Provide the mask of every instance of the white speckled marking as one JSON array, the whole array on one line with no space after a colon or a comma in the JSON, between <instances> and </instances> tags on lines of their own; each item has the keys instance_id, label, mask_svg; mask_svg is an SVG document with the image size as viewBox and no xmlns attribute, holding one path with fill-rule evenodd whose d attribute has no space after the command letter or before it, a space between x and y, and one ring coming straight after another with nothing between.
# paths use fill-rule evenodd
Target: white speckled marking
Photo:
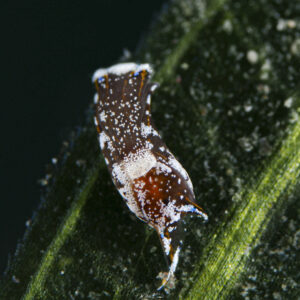
<instances>
[{"instance_id":1,"label":"white speckled marking","mask_svg":"<svg viewBox=\"0 0 300 300\"><path fill-rule=\"evenodd\" d=\"M129 155L121 164L121 166L126 174L128 176L133 180L140 177L145 175L148 171L156 165L156 159L152 153L148 150L143 150L145 151L140 151L137 153Z\"/></svg>"}]
</instances>

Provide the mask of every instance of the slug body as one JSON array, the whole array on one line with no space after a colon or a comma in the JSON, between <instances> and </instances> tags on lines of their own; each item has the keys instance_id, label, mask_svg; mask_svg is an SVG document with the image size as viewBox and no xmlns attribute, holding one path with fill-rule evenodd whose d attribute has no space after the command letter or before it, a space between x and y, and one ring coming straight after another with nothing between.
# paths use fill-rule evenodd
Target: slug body
<instances>
[{"instance_id":1,"label":"slug body","mask_svg":"<svg viewBox=\"0 0 300 300\"><path fill-rule=\"evenodd\" d=\"M199 206L194 203L195 198L191 181L185 170L168 149L158 133L153 126L150 109L151 95L158 85L149 81L153 69L147 64L124 63L115 65L110 68L97 70L93 76L93 81L96 85L97 93L94 100L95 104L95 123L99 136L99 143L113 181L130 210L140 219L156 230L158 234L169 264L169 271L167 276L163 281L162 288L175 272L182 244L180 222L185 214L198 215L206 220L207 216Z\"/></svg>"}]
</instances>

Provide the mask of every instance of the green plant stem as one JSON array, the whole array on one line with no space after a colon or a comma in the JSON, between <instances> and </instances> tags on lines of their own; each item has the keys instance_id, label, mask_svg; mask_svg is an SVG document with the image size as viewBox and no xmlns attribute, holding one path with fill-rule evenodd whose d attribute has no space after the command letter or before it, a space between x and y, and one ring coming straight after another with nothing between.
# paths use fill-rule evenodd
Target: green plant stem
<instances>
[{"instance_id":1,"label":"green plant stem","mask_svg":"<svg viewBox=\"0 0 300 300\"><path fill-rule=\"evenodd\" d=\"M274 155L266 168L256 180L253 188L245 187L243 191L238 195L236 195L237 202L234 206L230 221L222 223L213 235L210 243L205 249L204 257L200 259L199 265L195 269L194 276L196 279L186 295L185 291L181 293L181 299L225 299L243 271L251 250L259 243L262 235L274 213L282 208L286 198L295 186L300 174L300 120L296 124L292 125L278 152Z\"/></svg>"},{"instance_id":2,"label":"green plant stem","mask_svg":"<svg viewBox=\"0 0 300 300\"><path fill-rule=\"evenodd\" d=\"M45 252L42 260L36 272L32 278L24 295L22 299L27 300L33 299L36 294L42 295L43 285L45 281L52 264L61 248L67 239L71 234L75 230L76 224L80 216L81 211L87 200L89 193L98 177L99 173L99 168L100 162L98 164L90 173L87 177L87 179L82 189L78 194L78 196L73 203L66 216L60 226L59 230L46 251Z\"/></svg>"}]
</instances>

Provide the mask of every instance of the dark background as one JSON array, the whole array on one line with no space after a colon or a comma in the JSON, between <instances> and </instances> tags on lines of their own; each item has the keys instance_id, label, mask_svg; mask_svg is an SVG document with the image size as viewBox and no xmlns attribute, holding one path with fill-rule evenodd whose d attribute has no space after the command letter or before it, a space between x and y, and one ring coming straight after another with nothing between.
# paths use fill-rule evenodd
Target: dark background
<instances>
[{"instance_id":1,"label":"dark background","mask_svg":"<svg viewBox=\"0 0 300 300\"><path fill-rule=\"evenodd\" d=\"M0 213L0 279L7 264L8 258L14 254L17 243L23 236L26 226L26 221L30 220L40 201L40 186L37 181L45 176L45 168L59 152L63 141L67 139L70 131L84 123L85 117L84 112L92 100L94 89L91 83L91 76L94 70L100 67L106 67L117 62L125 49L134 52L141 37L146 34L153 19L161 9L162 1L156 0L146 1L100 0L96 2L84 1L24 1L20 4L14 1L0 3L1 61L1 107L0 111L1 131L0 174L1 190Z\"/></svg>"}]
</instances>

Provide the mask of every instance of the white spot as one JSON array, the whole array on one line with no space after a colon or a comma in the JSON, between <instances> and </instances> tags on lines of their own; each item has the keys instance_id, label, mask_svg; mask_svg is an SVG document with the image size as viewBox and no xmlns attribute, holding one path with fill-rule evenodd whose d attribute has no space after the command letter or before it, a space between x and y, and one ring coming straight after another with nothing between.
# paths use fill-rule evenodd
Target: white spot
<instances>
[{"instance_id":1,"label":"white spot","mask_svg":"<svg viewBox=\"0 0 300 300\"><path fill-rule=\"evenodd\" d=\"M152 129L152 135L155 136L160 136L158 132L156 130Z\"/></svg>"},{"instance_id":2,"label":"white spot","mask_svg":"<svg viewBox=\"0 0 300 300\"><path fill-rule=\"evenodd\" d=\"M247 104L248 105L244 105L244 108L245 112L251 112L253 108L251 105Z\"/></svg>"},{"instance_id":3,"label":"white spot","mask_svg":"<svg viewBox=\"0 0 300 300\"><path fill-rule=\"evenodd\" d=\"M99 136L99 140L101 149L104 149L105 143L105 142L109 142L110 141L109 137L104 133L106 132L101 132Z\"/></svg>"},{"instance_id":4,"label":"white spot","mask_svg":"<svg viewBox=\"0 0 300 300\"><path fill-rule=\"evenodd\" d=\"M94 104L97 104L99 99L97 92L94 96Z\"/></svg>"},{"instance_id":5,"label":"white spot","mask_svg":"<svg viewBox=\"0 0 300 300\"><path fill-rule=\"evenodd\" d=\"M297 24L295 20L287 20L287 27L291 29L292 29L296 28Z\"/></svg>"},{"instance_id":6,"label":"white spot","mask_svg":"<svg viewBox=\"0 0 300 300\"><path fill-rule=\"evenodd\" d=\"M145 145L146 149L150 149L149 150L153 148L153 144L147 140Z\"/></svg>"},{"instance_id":7,"label":"white spot","mask_svg":"<svg viewBox=\"0 0 300 300\"><path fill-rule=\"evenodd\" d=\"M258 53L254 50L249 50L247 53L247 57L248 61L252 64L254 64L258 62Z\"/></svg>"},{"instance_id":8,"label":"white spot","mask_svg":"<svg viewBox=\"0 0 300 300\"><path fill-rule=\"evenodd\" d=\"M148 126L143 123L141 125L141 134L145 137L149 136L152 132L153 130L152 126Z\"/></svg>"},{"instance_id":9,"label":"white spot","mask_svg":"<svg viewBox=\"0 0 300 300\"><path fill-rule=\"evenodd\" d=\"M263 65L262 66L262 71L269 72L267 71L271 71L272 67L270 59L266 59Z\"/></svg>"},{"instance_id":10,"label":"white spot","mask_svg":"<svg viewBox=\"0 0 300 300\"><path fill-rule=\"evenodd\" d=\"M291 29L292 29L296 28L297 24L295 20L287 20L287 27Z\"/></svg>"},{"instance_id":11,"label":"white spot","mask_svg":"<svg viewBox=\"0 0 300 300\"><path fill-rule=\"evenodd\" d=\"M189 68L189 64L187 62L183 62L180 66L183 70L188 70Z\"/></svg>"},{"instance_id":12,"label":"white spot","mask_svg":"<svg viewBox=\"0 0 300 300\"><path fill-rule=\"evenodd\" d=\"M225 20L222 27L225 32L230 33L232 32L233 28L233 26L231 20L227 19L228 20Z\"/></svg>"},{"instance_id":13,"label":"white spot","mask_svg":"<svg viewBox=\"0 0 300 300\"><path fill-rule=\"evenodd\" d=\"M269 77L271 73L272 69L272 67L271 60L267 58L264 62L264 63L261 68L261 72L260 79L265 80L267 80Z\"/></svg>"},{"instance_id":14,"label":"white spot","mask_svg":"<svg viewBox=\"0 0 300 300\"><path fill-rule=\"evenodd\" d=\"M151 93L152 92L159 87L159 84L153 84L150 89Z\"/></svg>"},{"instance_id":15,"label":"white spot","mask_svg":"<svg viewBox=\"0 0 300 300\"><path fill-rule=\"evenodd\" d=\"M95 116L94 119L94 123L97 127L98 124L98 122Z\"/></svg>"},{"instance_id":16,"label":"white spot","mask_svg":"<svg viewBox=\"0 0 300 300\"><path fill-rule=\"evenodd\" d=\"M147 104L150 105L151 103L151 97L150 93L147 97Z\"/></svg>"},{"instance_id":17,"label":"white spot","mask_svg":"<svg viewBox=\"0 0 300 300\"><path fill-rule=\"evenodd\" d=\"M293 98L291 97L290 97L284 101L284 105L286 108L290 108L292 106L293 102Z\"/></svg>"},{"instance_id":18,"label":"white spot","mask_svg":"<svg viewBox=\"0 0 300 300\"><path fill-rule=\"evenodd\" d=\"M106 122L107 114L106 116L105 111L102 111L100 114L100 119L102 122Z\"/></svg>"},{"instance_id":19,"label":"white spot","mask_svg":"<svg viewBox=\"0 0 300 300\"><path fill-rule=\"evenodd\" d=\"M282 19L279 19L277 24L276 29L279 31L283 31L286 27L286 21Z\"/></svg>"},{"instance_id":20,"label":"white spot","mask_svg":"<svg viewBox=\"0 0 300 300\"><path fill-rule=\"evenodd\" d=\"M168 227L168 231L171 232L176 228L174 227Z\"/></svg>"},{"instance_id":21,"label":"white spot","mask_svg":"<svg viewBox=\"0 0 300 300\"><path fill-rule=\"evenodd\" d=\"M165 150L165 147L161 146L160 148L159 146L159 150L162 152L166 151Z\"/></svg>"}]
</instances>

